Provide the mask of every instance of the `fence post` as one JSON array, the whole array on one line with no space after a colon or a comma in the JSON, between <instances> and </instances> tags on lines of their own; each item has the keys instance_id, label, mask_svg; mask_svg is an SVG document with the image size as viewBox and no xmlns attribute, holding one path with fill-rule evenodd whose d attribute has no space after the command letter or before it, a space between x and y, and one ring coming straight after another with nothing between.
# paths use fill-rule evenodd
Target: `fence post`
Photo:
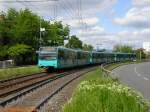
<instances>
[{"instance_id":1,"label":"fence post","mask_svg":"<svg viewBox=\"0 0 150 112\"><path fill-rule=\"evenodd\" d=\"M6 65L5 61L2 61L2 68L6 68Z\"/></svg>"}]
</instances>

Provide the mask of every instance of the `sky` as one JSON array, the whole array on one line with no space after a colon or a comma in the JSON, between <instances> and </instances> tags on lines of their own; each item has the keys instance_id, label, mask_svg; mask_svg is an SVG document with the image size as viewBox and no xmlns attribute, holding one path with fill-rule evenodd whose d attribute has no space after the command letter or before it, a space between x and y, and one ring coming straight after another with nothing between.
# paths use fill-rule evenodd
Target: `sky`
<instances>
[{"instance_id":1,"label":"sky","mask_svg":"<svg viewBox=\"0 0 150 112\"><path fill-rule=\"evenodd\" d=\"M9 8L14 8L18 10L26 8L28 8L39 15L46 20L50 21L59 20L63 22L63 24L67 24L70 26L71 30L71 35L77 34L76 35L85 43L87 43L93 45L96 49L97 47L101 48L112 49L114 45L120 44L124 45L125 44L129 45L135 48L139 48L142 47L142 43L145 42L150 41L150 0L26 0L29 1L35 1L33 2L19 2L17 1L27 1L25 0L16 0L17 2L6 2L8 0L0 0L0 11L5 11L6 13Z\"/></svg>"}]
</instances>

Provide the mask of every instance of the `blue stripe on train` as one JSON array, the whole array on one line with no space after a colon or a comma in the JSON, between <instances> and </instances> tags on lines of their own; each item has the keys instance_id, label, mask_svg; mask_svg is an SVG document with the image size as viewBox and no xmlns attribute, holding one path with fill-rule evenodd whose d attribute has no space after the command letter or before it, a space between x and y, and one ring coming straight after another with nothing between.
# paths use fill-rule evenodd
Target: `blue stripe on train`
<instances>
[{"instance_id":1,"label":"blue stripe on train","mask_svg":"<svg viewBox=\"0 0 150 112\"><path fill-rule=\"evenodd\" d=\"M38 62L38 66L43 67L41 66L46 67L48 67L53 66L51 67L57 68L57 60L53 60L47 61L49 60L39 60Z\"/></svg>"}]
</instances>

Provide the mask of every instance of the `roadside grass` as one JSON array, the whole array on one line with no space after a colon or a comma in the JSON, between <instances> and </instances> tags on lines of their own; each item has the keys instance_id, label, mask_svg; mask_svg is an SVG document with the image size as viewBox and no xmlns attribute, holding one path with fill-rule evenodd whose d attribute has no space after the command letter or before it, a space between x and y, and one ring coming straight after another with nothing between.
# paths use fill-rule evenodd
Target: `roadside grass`
<instances>
[{"instance_id":1,"label":"roadside grass","mask_svg":"<svg viewBox=\"0 0 150 112\"><path fill-rule=\"evenodd\" d=\"M0 80L8 79L11 78L20 76L29 75L34 73L38 73L44 71L42 69L36 66L31 66L27 67L22 67L14 68L0 69Z\"/></svg>"},{"instance_id":2,"label":"roadside grass","mask_svg":"<svg viewBox=\"0 0 150 112\"><path fill-rule=\"evenodd\" d=\"M148 103L143 101L143 99L141 95L140 95L130 88L123 85L118 82L117 81L105 76L100 68L99 68L94 71L88 73L78 86L74 92L73 96L72 97L63 107L63 112L150 112L150 107Z\"/></svg>"}]
</instances>

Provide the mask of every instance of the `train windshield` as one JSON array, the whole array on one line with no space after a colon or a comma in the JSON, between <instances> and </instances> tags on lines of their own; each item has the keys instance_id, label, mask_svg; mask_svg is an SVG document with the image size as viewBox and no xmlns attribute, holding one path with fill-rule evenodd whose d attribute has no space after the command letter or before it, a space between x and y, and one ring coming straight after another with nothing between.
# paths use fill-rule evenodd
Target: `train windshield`
<instances>
[{"instance_id":1,"label":"train windshield","mask_svg":"<svg viewBox=\"0 0 150 112\"><path fill-rule=\"evenodd\" d=\"M57 48L53 47L41 47L39 50L39 59L42 60L55 60L57 57Z\"/></svg>"},{"instance_id":2,"label":"train windshield","mask_svg":"<svg viewBox=\"0 0 150 112\"><path fill-rule=\"evenodd\" d=\"M57 57L56 53L46 53L48 54L44 53L40 53L39 55L39 59L42 60L55 60Z\"/></svg>"}]
</instances>

